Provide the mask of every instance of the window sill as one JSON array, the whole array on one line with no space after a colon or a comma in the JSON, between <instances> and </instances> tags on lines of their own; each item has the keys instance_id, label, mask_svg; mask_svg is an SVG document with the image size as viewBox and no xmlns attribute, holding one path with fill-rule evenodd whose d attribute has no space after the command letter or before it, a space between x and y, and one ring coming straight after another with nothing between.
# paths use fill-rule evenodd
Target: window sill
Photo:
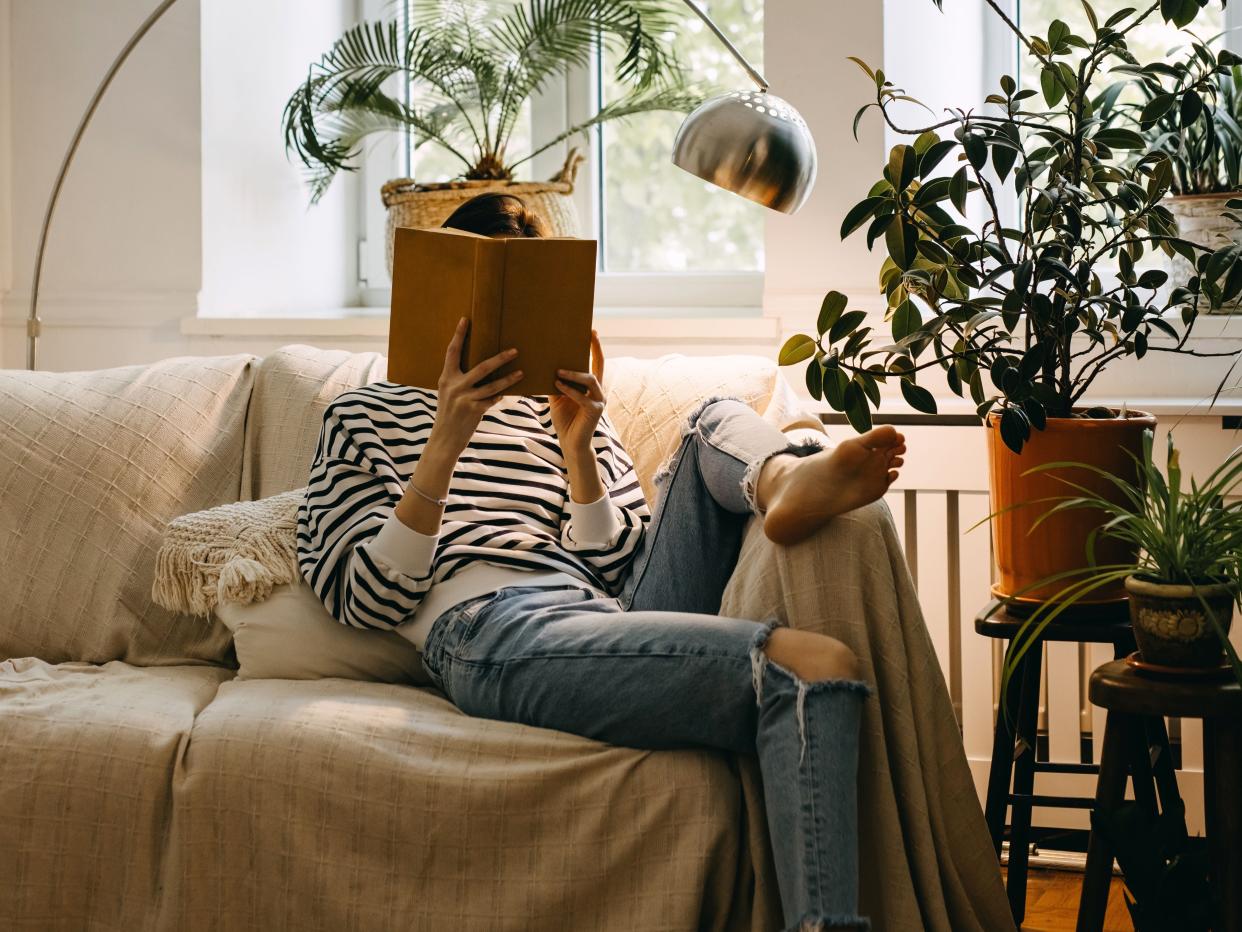
<instances>
[{"instance_id":1,"label":"window sill","mask_svg":"<svg viewBox=\"0 0 1242 932\"><path fill-rule=\"evenodd\" d=\"M609 308L596 315L595 324L603 340L620 340L629 343L697 343L753 345L757 343L774 343L780 337L780 320L764 316L755 308L700 308L678 307L665 309L649 308ZM184 317L179 321L182 335L209 337L273 337L291 340L328 337L386 340L388 333L388 312L386 308L343 308L286 317L277 316L229 317L202 316Z\"/></svg>"}]
</instances>

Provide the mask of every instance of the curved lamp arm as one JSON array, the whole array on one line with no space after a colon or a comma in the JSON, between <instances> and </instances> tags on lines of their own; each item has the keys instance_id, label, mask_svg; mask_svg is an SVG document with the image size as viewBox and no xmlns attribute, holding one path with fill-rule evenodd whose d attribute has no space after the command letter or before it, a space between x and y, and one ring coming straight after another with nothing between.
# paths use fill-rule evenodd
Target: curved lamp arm
<instances>
[{"instance_id":1,"label":"curved lamp arm","mask_svg":"<svg viewBox=\"0 0 1242 932\"><path fill-rule=\"evenodd\" d=\"M36 254L26 332L27 336L26 365L31 371L36 368L37 339L40 333L40 320L38 316L38 303L44 255L53 216L62 187L83 136L110 84L131 53L151 28L177 0L163 0L131 37L109 68L93 95L80 121L64 156L44 213Z\"/></svg>"},{"instance_id":2,"label":"curved lamp arm","mask_svg":"<svg viewBox=\"0 0 1242 932\"><path fill-rule=\"evenodd\" d=\"M46 207L36 253L26 331L27 341L26 365L30 371L36 368L37 341L40 334L40 319L38 315L38 304L44 256L52 220L63 184L81 141L102 99L116 75L131 53L155 24L177 0L162 0L130 38L110 66L93 95L73 135L63 159ZM692 0L684 0L685 4L697 15L743 68L760 89L766 91L769 86L761 74L751 65L704 11Z\"/></svg>"},{"instance_id":3,"label":"curved lamp arm","mask_svg":"<svg viewBox=\"0 0 1242 932\"><path fill-rule=\"evenodd\" d=\"M685 4L698 16L762 91L766 92L769 88L768 82L747 60L701 7L693 0L682 0Z\"/></svg>"}]
</instances>

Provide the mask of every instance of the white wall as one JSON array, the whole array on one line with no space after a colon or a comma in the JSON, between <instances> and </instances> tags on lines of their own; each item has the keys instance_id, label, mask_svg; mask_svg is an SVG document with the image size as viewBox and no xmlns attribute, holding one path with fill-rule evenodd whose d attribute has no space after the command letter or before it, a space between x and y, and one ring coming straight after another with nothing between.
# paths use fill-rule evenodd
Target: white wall
<instances>
[{"instance_id":1,"label":"white wall","mask_svg":"<svg viewBox=\"0 0 1242 932\"><path fill-rule=\"evenodd\" d=\"M787 98L805 118L818 147L818 182L806 205L793 217L770 212L766 222L764 311L779 316L786 329L801 327L814 318L825 291L836 289L873 304L880 258L868 253L863 239L840 240L838 233L842 217L879 177L884 152L883 133L877 120L867 121L855 143L850 130L853 114L873 90L865 75L846 57L852 55L877 64L884 60L883 4L783 0L765 5L765 74L774 93Z\"/></svg>"},{"instance_id":2,"label":"white wall","mask_svg":"<svg viewBox=\"0 0 1242 932\"><path fill-rule=\"evenodd\" d=\"M194 310L201 277L199 1L181 0L136 51L102 103L64 187L45 261L46 333L44 363L49 368L87 368L106 364L109 346L144 342L155 356L181 351L175 321ZM6 4L12 61L7 85L12 110L11 181L13 279L2 306L7 329L3 348L5 365L22 365L22 328L40 219L64 148L101 75L134 28L151 9L149 0L59 0Z\"/></svg>"},{"instance_id":3,"label":"white wall","mask_svg":"<svg viewBox=\"0 0 1242 932\"><path fill-rule=\"evenodd\" d=\"M356 19L354 0L263 0L211 0L202 7L202 217L203 243L200 315L262 314L278 311L352 306L357 300L355 176L344 172L317 206L310 207L302 176L288 161L277 120L292 90L305 78L307 67Z\"/></svg>"},{"instance_id":4,"label":"white wall","mask_svg":"<svg viewBox=\"0 0 1242 932\"><path fill-rule=\"evenodd\" d=\"M906 102L898 102L890 109L899 126L908 128L926 126L946 118L945 108L977 108L982 106L984 97L985 62L982 54L985 24L992 13L981 3L947 3L943 12L937 10L930 0L883 0L885 23L883 65L887 78L922 102L931 112ZM887 130L886 146L910 140ZM995 87L997 75L987 75L988 87ZM873 111L865 119L876 123L880 116Z\"/></svg>"}]
</instances>

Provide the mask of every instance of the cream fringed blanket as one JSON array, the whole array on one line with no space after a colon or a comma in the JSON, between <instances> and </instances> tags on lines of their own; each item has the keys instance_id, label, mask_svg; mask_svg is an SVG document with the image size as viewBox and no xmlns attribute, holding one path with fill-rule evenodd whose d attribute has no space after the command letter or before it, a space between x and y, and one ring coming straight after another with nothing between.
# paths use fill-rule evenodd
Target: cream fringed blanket
<instances>
[{"instance_id":1,"label":"cream fringed blanket","mask_svg":"<svg viewBox=\"0 0 1242 932\"><path fill-rule=\"evenodd\" d=\"M267 599L274 586L293 582L299 578L296 549L297 511L307 491L304 487L257 501L237 502L178 517L170 522L157 557L151 596L157 604L170 610L203 616L209 615L221 601L247 603Z\"/></svg>"}]
</instances>

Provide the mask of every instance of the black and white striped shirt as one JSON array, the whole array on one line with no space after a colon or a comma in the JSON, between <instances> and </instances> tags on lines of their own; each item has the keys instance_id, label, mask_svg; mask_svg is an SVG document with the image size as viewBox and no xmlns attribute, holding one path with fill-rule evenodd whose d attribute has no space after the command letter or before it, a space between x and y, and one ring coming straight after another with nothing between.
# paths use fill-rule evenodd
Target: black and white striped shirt
<instances>
[{"instance_id":1,"label":"black and white striped shirt","mask_svg":"<svg viewBox=\"0 0 1242 932\"><path fill-rule=\"evenodd\" d=\"M430 434L437 407L436 393L390 382L377 382L341 394L325 411L307 494L298 512L298 556L301 573L337 621L354 627L392 629L410 617L431 587L480 562L519 570L563 573L594 588L617 594L650 516L633 465L605 414L592 441L607 494L597 502L583 505L570 500L566 469L546 397L506 397L487 411L454 470L440 533L435 538L419 534L399 521L394 513Z\"/></svg>"}]
</instances>

